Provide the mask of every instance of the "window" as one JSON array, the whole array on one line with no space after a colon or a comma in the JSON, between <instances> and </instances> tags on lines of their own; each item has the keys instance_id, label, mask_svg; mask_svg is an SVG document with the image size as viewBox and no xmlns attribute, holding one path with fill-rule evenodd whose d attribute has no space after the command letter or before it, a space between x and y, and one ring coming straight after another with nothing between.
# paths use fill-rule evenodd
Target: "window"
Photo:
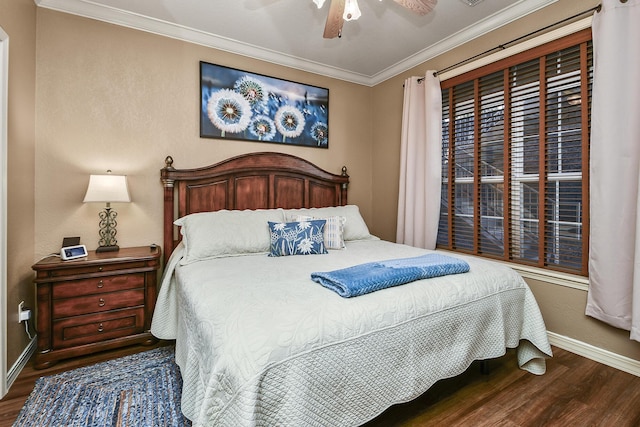
<instances>
[{"instance_id":1,"label":"window","mask_svg":"<svg viewBox=\"0 0 640 427\"><path fill-rule=\"evenodd\" d=\"M592 77L592 56L591 33L588 29L442 82L443 117L442 128L443 155L441 213L437 245L442 248L573 273L587 276L588 236L588 182L589 118Z\"/></svg>"}]
</instances>

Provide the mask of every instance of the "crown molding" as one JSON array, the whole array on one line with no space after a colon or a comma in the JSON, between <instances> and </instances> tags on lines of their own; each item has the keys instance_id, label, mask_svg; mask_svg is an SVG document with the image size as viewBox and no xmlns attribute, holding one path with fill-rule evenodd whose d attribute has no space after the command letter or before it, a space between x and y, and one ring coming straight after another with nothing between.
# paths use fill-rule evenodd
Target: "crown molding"
<instances>
[{"instance_id":1,"label":"crown molding","mask_svg":"<svg viewBox=\"0 0 640 427\"><path fill-rule=\"evenodd\" d=\"M370 78L371 87L436 57L505 25L556 2L557 0L528 0L518 2L513 5L498 12L446 38L403 60Z\"/></svg>"},{"instance_id":2,"label":"crown molding","mask_svg":"<svg viewBox=\"0 0 640 427\"><path fill-rule=\"evenodd\" d=\"M37 6L101 21L180 40L264 61L366 86L373 86L382 82L441 54L557 1L558 0L523 0L419 52L372 76L357 73L271 50L168 22L85 0L35 0Z\"/></svg>"},{"instance_id":3,"label":"crown molding","mask_svg":"<svg viewBox=\"0 0 640 427\"><path fill-rule=\"evenodd\" d=\"M268 62L363 85L370 85L370 77L338 68L278 52L228 38L223 37L184 26L84 0L35 0L38 6L45 8L101 21L192 43Z\"/></svg>"}]
</instances>

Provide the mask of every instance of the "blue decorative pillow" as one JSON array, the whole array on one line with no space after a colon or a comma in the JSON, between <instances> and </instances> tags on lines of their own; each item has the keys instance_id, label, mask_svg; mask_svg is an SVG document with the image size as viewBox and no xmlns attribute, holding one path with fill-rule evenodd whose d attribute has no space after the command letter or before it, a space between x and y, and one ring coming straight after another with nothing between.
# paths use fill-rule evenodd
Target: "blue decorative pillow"
<instances>
[{"instance_id":1,"label":"blue decorative pillow","mask_svg":"<svg viewBox=\"0 0 640 427\"><path fill-rule=\"evenodd\" d=\"M307 255L312 254L324 254L328 253L325 247L323 231L327 220L308 220L310 221L288 222L268 222L270 233L270 249L269 256Z\"/></svg>"}]
</instances>

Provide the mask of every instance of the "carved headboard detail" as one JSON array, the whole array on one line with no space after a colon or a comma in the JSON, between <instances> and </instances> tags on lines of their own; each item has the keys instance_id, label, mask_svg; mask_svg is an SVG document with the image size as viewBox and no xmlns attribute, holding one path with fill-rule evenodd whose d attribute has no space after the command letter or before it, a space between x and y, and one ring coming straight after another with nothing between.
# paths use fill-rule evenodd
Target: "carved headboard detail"
<instances>
[{"instance_id":1,"label":"carved headboard detail","mask_svg":"<svg viewBox=\"0 0 640 427\"><path fill-rule=\"evenodd\" d=\"M173 158L169 155L165 160L165 167L161 169L161 180L164 186L164 251L166 261L180 239L173 223L176 219L192 213L212 211L225 209L231 210L283 208L285 209L336 206L347 205L347 190L349 179L345 166L340 175L330 173L303 159L289 154L266 152L259 152L237 156L212 165L193 169L176 169L173 165Z\"/></svg>"}]
</instances>

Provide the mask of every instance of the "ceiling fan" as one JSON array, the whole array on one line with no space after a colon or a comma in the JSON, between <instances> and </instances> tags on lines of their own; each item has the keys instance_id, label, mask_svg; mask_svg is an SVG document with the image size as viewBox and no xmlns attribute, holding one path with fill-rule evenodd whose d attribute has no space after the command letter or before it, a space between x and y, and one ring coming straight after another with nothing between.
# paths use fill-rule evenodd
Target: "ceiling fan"
<instances>
[{"instance_id":1,"label":"ceiling fan","mask_svg":"<svg viewBox=\"0 0 640 427\"><path fill-rule=\"evenodd\" d=\"M324 30L323 37L329 39L337 37L341 37L344 20L348 21L358 19L361 15L357 0L330 0L329 10ZM427 14L432 11L438 0L393 0L397 3L415 13L422 16ZM321 8L326 0L313 0L317 7Z\"/></svg>"}]
</instances>

